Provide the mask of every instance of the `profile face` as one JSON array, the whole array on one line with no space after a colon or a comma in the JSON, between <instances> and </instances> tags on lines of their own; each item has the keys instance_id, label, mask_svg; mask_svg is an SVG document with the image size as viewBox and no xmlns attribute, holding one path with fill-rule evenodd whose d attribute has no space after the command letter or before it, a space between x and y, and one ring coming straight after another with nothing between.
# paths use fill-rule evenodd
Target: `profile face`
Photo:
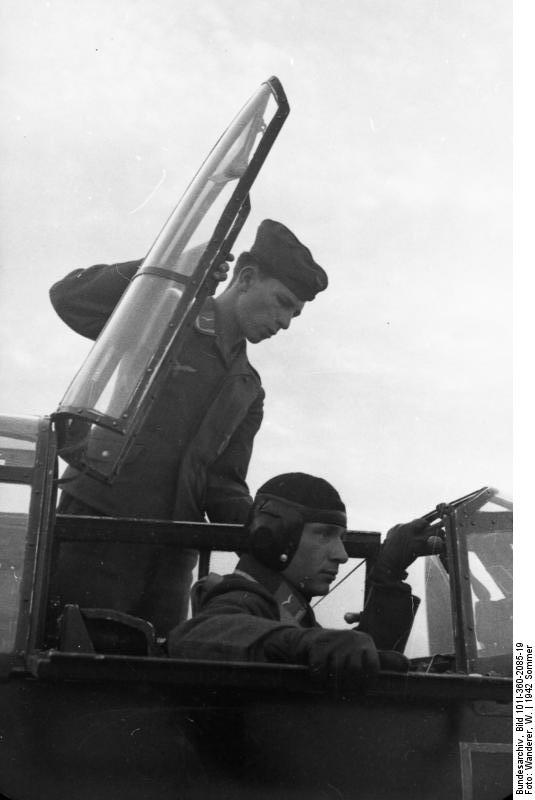
<instances>
[{"instance_id":1,"label":"profile face","mask_svg":"<svg viewBox=\"0 0 535 800\"><path fill-rule=\"evenodd\" d=\"M250 343L257 343L277 334L282 329L288 329L293 318L298 316L301 312L304 304L295 294L278 279L270 276L263 276L256 267L245 267L239 281L241 290L238 299L236 309L236 316L242 334Z\"/></svg>"},{"instance_id":2,"label":"profile face","mask_svg":"<svg viewBox=\"0 0 535 800\"><path fill-rule=\"evenodd\" d=\"M303 529L297 550L288 566L282 573L285 578L299 589L307 599L316 596L327 594L332 583L335 579L340 565L349 559L342 540L342 536L345 532L345 527L331 524L310 522L306 524Z\"/></svg>"}]
</instances>

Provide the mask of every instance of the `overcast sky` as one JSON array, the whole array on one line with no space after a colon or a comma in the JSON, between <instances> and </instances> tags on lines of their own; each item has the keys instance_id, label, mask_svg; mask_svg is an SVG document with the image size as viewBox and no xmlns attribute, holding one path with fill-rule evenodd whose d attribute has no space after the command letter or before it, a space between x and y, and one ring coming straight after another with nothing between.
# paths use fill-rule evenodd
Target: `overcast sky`
<instances>
[{"instance_id":1,"label":"overcast sky","mask_svg":"<svg viewBox=\"0 0 535 800\"><path fill-rule=\"evenodd\" d=\"M264 79L276 74L285 88L292 111L252 191L252 214L237 243L235 253L251 245L257 224L267 216L285 222L329 273L330 286L285 333L250 349L250 358L262 376L267 395L264 424L256 442L249 475L252 490L279 471L303 470L324 476L340 489L353 528L381 530L487 484L512 492L511 396L511 4L505 0L209 0L197 3L184 0L8 0L0 6L1 202L1 410L7 413L40 414L53 412L90 345L63 325L48 303L48 287L74 268L144 256L199 164L233 116Z\"/></svg>"}]
</instances>

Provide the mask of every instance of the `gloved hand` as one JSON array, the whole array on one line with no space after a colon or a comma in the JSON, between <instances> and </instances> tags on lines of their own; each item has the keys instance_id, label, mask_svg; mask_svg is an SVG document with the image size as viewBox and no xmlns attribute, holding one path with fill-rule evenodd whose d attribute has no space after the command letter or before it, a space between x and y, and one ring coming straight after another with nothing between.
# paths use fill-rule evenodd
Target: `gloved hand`
<instances>
[{"instance_id":1,"label":"gloved hand","mask_svg":"<svg viewBox=\"0 0 535 800\"><path fill-rule=\"evenodd\" d=\"M373 640L368 634L352 631L320 630L312 629L305 632L299 647L301 663L308 663L312 679L317 685L337 691L352 688L375 676L380 668L379 656Z\"/></svg>"},{"instance_id":2,"label":"gloved hand","mask_svg":"<svg viewBox=\"0 0 535 800\"><path fill-rule=\"evenodd\" d=\"M396 525L388 531L386 538L381 547L378 559L371 573L371 580L376 583L390 583L404 580L407 576L406 570L418 556L442 553L445 548L445 543L439 535L440 531L437 527L430 527L428 522L424 519L416 519L409 523Z\"/></svg>"},{"instance_id":3,"label":"gloved hand","mask_svg":"<svg viewBox=\"0 0 535 800\"><path fill-rule=\"evenodd\" d=\"M379 650L378 652L381 670L387 670L399 672L405 672L409 671L410 663L407 657L399 652L391 650Z\"/></svg>"}]
</instances>

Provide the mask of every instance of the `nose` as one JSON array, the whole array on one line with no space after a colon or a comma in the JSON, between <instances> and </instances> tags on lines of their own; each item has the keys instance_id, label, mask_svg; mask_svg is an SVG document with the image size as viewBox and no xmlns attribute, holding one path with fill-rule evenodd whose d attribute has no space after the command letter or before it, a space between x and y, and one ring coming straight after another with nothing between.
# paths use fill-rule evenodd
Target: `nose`
<instances>
[{"instance_id":1,"label":"nose","mask_svg":"<svg viewBox=\"0 0 535 800\"><path fill-rule=\"evenodd\" d=\"M287 317L283 318L279 318L278 323L277 322L279 330L280 329L287 330L290 326L291 318L285 318Z\"/></svg>"},{"instance_id":2,"label":"nose","mask_svg":"<svg viewBox=\"0 0 535 800\"><path fill-rule=\"evenodd\" d=\"M341 538L337 538L333 543L331 554L331 559L335 561L340 564L348 562L348 556L345 547Z\"/></svg>"},{"instance_id":3,"label":"nose","mask_svg":"<svg viewBox=\"0 0 535 800\"><path fill-rule=\"evenodd\" d=\"M287 330L290 326L293 316L292 310L288 309L289 310L281 310L277 317L277 324L279 329Z\"/></svg>"}]
</instances>

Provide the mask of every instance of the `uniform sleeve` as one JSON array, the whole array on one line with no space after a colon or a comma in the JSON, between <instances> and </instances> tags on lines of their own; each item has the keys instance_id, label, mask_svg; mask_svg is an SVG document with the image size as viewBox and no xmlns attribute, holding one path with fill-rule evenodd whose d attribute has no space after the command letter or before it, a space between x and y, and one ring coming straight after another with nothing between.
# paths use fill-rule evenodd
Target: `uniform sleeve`
<instances>
[{"instance_id":1,"label":"uniform sleeve","mask_svg":"<svg viewBox=\"0 0 535 800\"><path fill-rule=\"evenodd\" d=\"M211 522L221 522L242 524L246 522L252 501L246 479L248 468L252 453L254 438L260 427L263 417L263 406L264 394L263 389L249 409L245 418L235 431L221 454L209 468L207 476L206 511Z\"/></svg>"},{"instance_id":2,"label":"uniform sleeve","mask_svg":"<svg viewBox=\"0 0 535 800\"><path fill-rule=\"evenodd\" d=\"M398 582L384 585L373 584L368 595L363 612L361 613L358 631L367 633L372 637L377 648L381 650L395 650L399 652L403 652L411 631L412 625L420 602L419 598L412 595L410 586L406 583Z\"/></svg>"},{"instance_id":3,"label":"uniform sleeve","mask_svg":"<svg viewBox=\"0 0 535 800\"><path fill-rule=\"evenodd\" d=\"M216 596L205 604L200 614L171 631L168 640L168 650L171 657L234 661L268 661L263 652L262 641L275 631L288 628L299 636L300 629L281 623L278 614L276 604L271 604L253 592L249 592L245 589L236 589Z\"/></svg>"},{"instance_id":4,"label":"uniform sleeve","mask_svg":"<svg viewBox=\"0 0 535 800\"><path fill-rule=\"evenodd\" d=\"M55 310L62 320L77 333L93 340L97 338L142 261L137 260L113 265L101 264L85 269L75 270L53 285L50 290L50 299Z\"/></svg>"}]
</instances>

